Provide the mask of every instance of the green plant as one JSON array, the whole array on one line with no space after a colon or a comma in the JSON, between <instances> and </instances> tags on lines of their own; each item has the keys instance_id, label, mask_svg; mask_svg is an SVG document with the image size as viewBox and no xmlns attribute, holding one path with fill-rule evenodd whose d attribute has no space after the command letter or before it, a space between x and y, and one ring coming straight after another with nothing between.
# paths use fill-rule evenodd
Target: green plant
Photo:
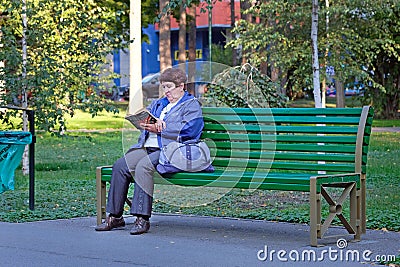
<instances>
[{"instance_id":1,"label":"green plant","mask_svg":"<svg viewBox=\"0 0 400 267\"><path fill-rule=\"evenodd\" d=\"M229 66L233 66L232 61L233 61L232 58L233 57L232 53L232 49L223 47L222 45L217 44L213 44L211 45L212 55L212 62L220 63Z\"/></svg>"},{"instance_id":2,"label":"green plant","mask_svg":"<svg viewBox=\"0 0 400 267\"><path fill-rule=\"evenodd\" d=\"M389 261L381 260L379 263L379 264L388 266L393 267L399 267L400 265L400 254L398 255L397 255L393 261Z\"/></svg>"},{"instance_id":3,"label":"green plant","mask_svg":"<svg viewBox=\"0 0 400 267\"><path fill-rule=\"evenodd\" d=\"M267 76L261 73L255 68L249 64L242 65L244 66L228 68L215 76L206 93L206 97L217 100L225 105L232 107L286 107L288 100L288 98L280 93L280 89L277 83L275 83Z\"/></svg>"}]
</instances>

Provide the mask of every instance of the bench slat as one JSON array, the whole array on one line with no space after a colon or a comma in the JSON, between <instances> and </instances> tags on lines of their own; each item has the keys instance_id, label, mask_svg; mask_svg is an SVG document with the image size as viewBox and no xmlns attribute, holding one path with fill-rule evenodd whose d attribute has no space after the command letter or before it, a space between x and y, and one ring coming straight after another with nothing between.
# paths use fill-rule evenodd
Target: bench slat
<instances>
[{"instance_id":1,"label":"bench slat","mask_svg":"<svg viewBox=\"0 0 400 267\"><path fill-rule=\"evenodd\" d=\"M355 154L355 145L350 145L344 146L328 144L323 145L313 144L284 144L262 143L240 142L231 142L217 141L210 144L214 147L221 149L246 150L269 150L269 151L273 150L278 151L292 151L315 152L319 152L348 153Z\"/></svg>"},{"instance_id":2,"label":"bench slat","mask_svg":"<svg viewBox=\"0 0 400 267\"><path fill-rule=\"evenodd\" d=\"M271 162L254 160L234 159L218 158L214 158L213 165L217 166L235 168L259 168L267 170L270 169L293 170L312 171L320 171L343 172L354 172L355 170L354 164L332 164L328 163L322 164L315 163L315 164L303 162L299 161L300 162Z\"/></svg>"},{"instance_id":3,"label":"bench slat","mask_svg":"<svg viewBox=\"0 0 400 267\"><path fill-rule=\"evenodd\" d=\"M258 182L267 181L271 183L277 183L281 182L289 184L309 184L309 179L314 174L299 173L295 175L288 173L272 173L259 171L257 172L243 171L222 169L218 169L212 173L202 172L194 173L190 173L190 177L197 179L211 181L219 180L223 181L240 182L238 181L247 182ZM168 181L171 177L175 179L187 179L187 173L182 172L171 175L164 176Z\"/></svg>"},{"instance_id":4,"label":"bench slat","mask_svg":"<svg viewBox=\"0 0 400 267\"><path fill-rule=\"evenodd\" d=\"M308 192L310 187L309 185L293 184L271 183L265 183L259 184L246 182L242 182L234 183L230 181L217 181L211 183L205 180L200 180L189 178L191 179L176 179L172 178L167 180L163 179L155 179L155 182L159 184L172 184L186 186L201 186L218 187L229 188L231 187L245 189L255 189L274 190L297 191Z\"/></svg>"},{"instance_id":5,"label":"bench slat","mask_svg":"<svg viewBox=\"0 0 400 267\"><path fill-rule=\"evenodd\" d=\"M284 126L249 124L242 125L238 124L215 124L207 123L204 127L203 131L207 132L224 131L230 132L241 131L253 132L276 133L310 133L333 134L357 134L358 128L355 126L349 126L345 127L339 126L315 126L311 127L299 126Z\"/></svg>"},{"instance_id":6,"label":"bench slat","mask_svg":"<svg viewBox=\"0 0 400 267\"><path fill-rule=\"evenodd\" d=\"M300 114L307 115L333 115L338 114L342 115L346 114L347 115L351 115L360 116L363 108L326 108L322 109L308 108L272 108L268 109L264 108L239 108L217 107L203 107L203 114L239 114L243 115L262 114L287 115L296 115Z\"/></svg>"},{"instance_id":7,"label":"bench slat","mask_svg":"<svg viewBox=\"0 0 400 267\"><path fill-rule=\"evenodd\" d=\"M333 136L303 135L272 135L264 134L264 135L248 133L249 134L237 133L204 133L202 137L205 138L209 138L215 140L234 140L241 141L239 140L250 141L266 141L277 142L314 143L329 143L350 144L354 144L356 140L356 136Z\"/></svg>"},{"instance_id":8,"label":"bench slat","mask_svg":"<svg viewBox=\"0 0 400 267\"><path fill-rule=\"evenodd\" d=\"M266 123L270 124L273 123L278 125L283 123L298 124L340 124L342 125L347 124L358 125L360 117L341 117L337 116L331 117L324 117L294 116L287 116L283 117L275 116L246 116L224 115L219 115L210 115L204 118L205 121L213 120L219 122L232 122L253 123L262 124Z\"/></svg>"},{"instance_id":9,"label":"bench slat","mask_svg":"<svg viewBox=\"0 0 400 267\"><path fill-rule=\"evenodd\" d=\"M305 161L318 161L341 162L349 162L354 163L355 159L355 155L347 154L335 154L329 153L331 154L301 153L292 153L268 151L263 152L255 151L246 151L218 150L215 155L216 157L235 158L245 158L258 159L263 160L263 159L286 160L292 160L297 161L301 159Z\"/></svg>"}]
</instances>

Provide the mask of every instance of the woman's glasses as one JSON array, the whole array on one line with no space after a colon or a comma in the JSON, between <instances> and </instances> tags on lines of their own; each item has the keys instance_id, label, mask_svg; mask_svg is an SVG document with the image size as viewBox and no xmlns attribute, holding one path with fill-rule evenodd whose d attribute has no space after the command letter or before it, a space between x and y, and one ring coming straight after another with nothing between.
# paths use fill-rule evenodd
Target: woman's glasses
<instances>
[{"instance_id":1,"label":"woman's glasses","mask_svg":"<svg viewBox=\"0 0 400 267\"><path fill-rule=\"evenodd\" d=\"M177 86L172 82L162 82L164 83L160 84L160 88L165 92L175 89Z\"/></svg>"}]
</instances>

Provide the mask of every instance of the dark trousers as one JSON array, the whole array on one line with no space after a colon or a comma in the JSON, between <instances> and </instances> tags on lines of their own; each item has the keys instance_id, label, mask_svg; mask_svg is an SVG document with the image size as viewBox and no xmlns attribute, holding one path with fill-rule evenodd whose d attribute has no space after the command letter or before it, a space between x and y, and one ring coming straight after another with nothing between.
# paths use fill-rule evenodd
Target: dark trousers
<instances>
[{"instance_id":1,"label":"dark trousers","mask_svg":"<svg viewBox=\"0 0 400 267\"><path fill-rule=\"evenodd\" d=\"M160 152L160 150L151 148L147 149L143 148L144 149L134 149L130 150L122 157L115 162L113 166L110 187L108 194L108 199L106 211L117 216L122 215L125 201L126 200L130 183L134 182L134 192L130 214L137 216L151 216L153 197L154 186L153 175L155 171L155 167L158 163Z\"/></svg>"}]
</instances>

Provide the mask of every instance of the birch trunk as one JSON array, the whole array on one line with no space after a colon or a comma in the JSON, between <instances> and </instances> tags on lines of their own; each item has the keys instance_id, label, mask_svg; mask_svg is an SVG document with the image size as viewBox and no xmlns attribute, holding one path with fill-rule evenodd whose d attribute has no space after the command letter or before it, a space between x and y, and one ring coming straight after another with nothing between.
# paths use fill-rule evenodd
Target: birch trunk
<instances>
[{"instance_id":1,"label":"birch trunk","mask_svg":"<svg viewBox=\"0 0 400 267\"><path fill-rule=\"evenodd\" d=\"M23 32L22 33L22 79L23 83L22 88L22 108L26 109L28 107L27 94L27 56L27 42L26 37L27 27L26 0L23 0L22 15ZM29 145L26 145L24 151L22 159L22 171L24 175L29 175ZM28 117L25 111L23 113L23 131L28 131Z\"/></svg>"},{"instance_id":2,"label":"birch trunk","mask_svg":"<svg viewBox=\"0 0 400 267\"><path fill-rule=\"evenodd\" d=\"M312 24L311 29L312 51L312 57L313 79L313 87L315 106L317 108L322 108L322 103L320 85L320 74L318 54L318 11L319 9L318 4L318 0L313 0L312 3Z\"/></svg>"}]
</instances>

